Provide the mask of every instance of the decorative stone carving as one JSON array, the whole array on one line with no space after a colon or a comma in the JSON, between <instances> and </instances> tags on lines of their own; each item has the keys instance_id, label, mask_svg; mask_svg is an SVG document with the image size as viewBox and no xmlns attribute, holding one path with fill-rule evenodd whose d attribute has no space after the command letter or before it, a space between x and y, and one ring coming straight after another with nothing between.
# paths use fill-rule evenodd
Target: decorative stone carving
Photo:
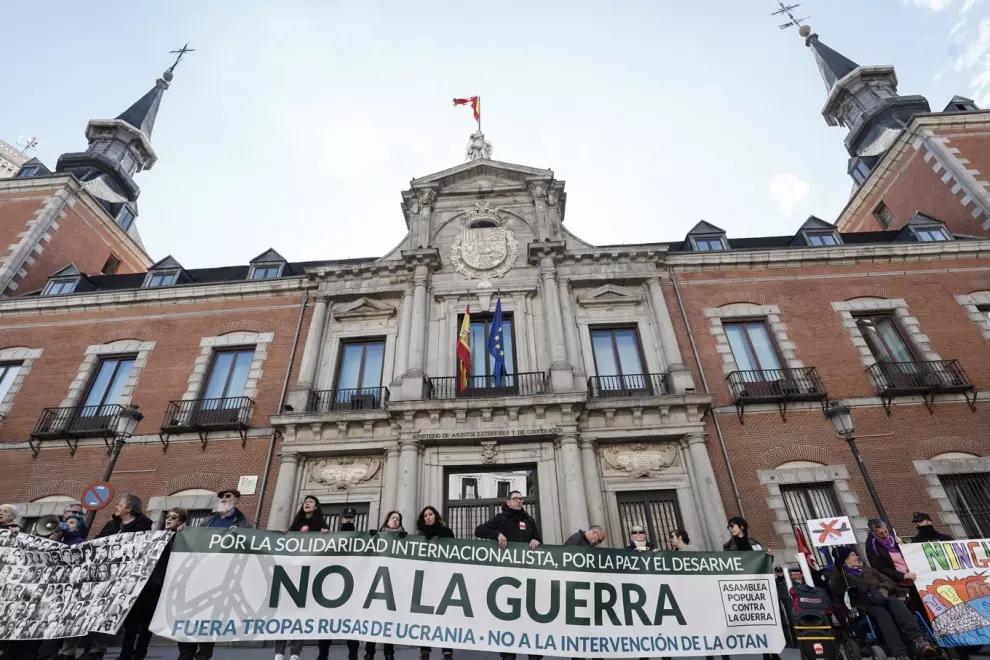
<instances>
[{"instance_id":1,"label":"decorative stone carving","mask_svg":"<svg viewBox=\"0 0 990 660\"><path fill-rule=\"evenodd\" d=\"M489 443L482 443L480 449L481 458L483 463L488 464L493 464L496 462L498 451L497 443L491 442Z\"/></svg>"},{"instance_id":2,"label":"decorative stone carving","mask_svg":"<svg viewBox=\"0 0 990 660\"><path fill-rule=\"evenodd\" d=\"M344 491L373 479L379 473L382 463L381 458L371 457L352 457L347 456L315 460L310 467L310 475L313 482L325 485L335 490Z\"/></svg>"},{"instance_id":3,"label":"decorative stone carving","mask_svg":"<svg viewBox=\"0 0 990 660\"><path fill-rule=\"evenodd\" d=\"M505 226L506 219L500 210L491 206L488 201L474 203L474 207L467 211L462 221L462 235L455 240L450 249L450 258L457 272L469 279L480 279L479 288L491 288L490 280L504 276L515 262L518 252L518 242L513 233Z\"/></svg>"},{"instance_id":4,"label":"decorative stone carving","mask_svg":"<svg viewBox=\"0 0 990 660\"><path fill-rule=\"evenodd\" d=\"M677 455L677 450L674 444L670 443L660 444L651 444L638 443L630 445L610 445L602 450L601 455L609 467L622 472L633 478L644 478L657 477L665 469L669 467L675 462Z\"/></svg>"},{"instance_id":5,"label":"decorative stone carving","mask_svg":"<svg viewBox=\"0 0 990 660\"><path fill-rule=\"evenodd\" d=\"M470 137L465 156L465 161L471 161L481 159L491 160L493 150L491 141L486 140L484 134L479 130L473 133Z\"/></svg>"}]
</instances>

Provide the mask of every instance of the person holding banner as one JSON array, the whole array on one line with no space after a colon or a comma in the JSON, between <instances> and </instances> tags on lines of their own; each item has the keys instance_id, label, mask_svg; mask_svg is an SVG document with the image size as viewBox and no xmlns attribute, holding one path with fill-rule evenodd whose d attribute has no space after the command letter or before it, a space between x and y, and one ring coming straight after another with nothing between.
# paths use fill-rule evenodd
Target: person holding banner
<instances>
[{"instance_id":1,"label":"person holding banner","mask_svg":"<svg viewBox=\"0 0 990 660\"><path fill-rule=\"evenodd\" d=\"M642 552L656 552L658 549L657 545L648 538L645 528L642 524L634 524L630 531L630 543L626 547L627 550L632 550Z\"/></svg>"},{"instance_id":2,"label":"person holding banner","mask_svg":"<svg viewBox=\"0 0 990 660\"><path fill-rule=\"evenodd\" d=\"M289 528L281 530L283 534L290 532L318 532L325 534L330 532L320 510L321 503L317 497L308 494L304 499ZM288 645L290 660L298 660L303 646L303 639L295 639L293 640L280 640L275 642L274 650L275 650L274 660L283 660L285 651ZM327 660L329 654L330 640L319 640L319 660Z\"/></svg>"},{"instance_id":3,"label":"person holding banner","mask_svg":"<svg viewBox=\"0 0 990 660\"><path fill-rule=\"evenodd\" d=\"M417 519L417 533L429 539L455 538L454 532L445 523L436 508L427 505L421 512ZM420 660L429 660L433 647L423 646L420 650ZM443 660L453 660L453 650L449 648L442 648L442 654Z\"/></svg>"},{"instance_id":4,"label":"person holding banner","mask_svg":"<svg viewBox=\"0 0 990 660\"><path fill-rule=\"evenodd\" d=\"M916 574L910 571L908 567L896 538L890 531L884 521L877 517L868 521L870 533L866 541L866 551L869 564L875 569L901 586L907 587L915 580Z\"/></svg>"},{"instance_id":5,"label":"person holding banner","mask_svg":"<svg viewBox=\"0 0 990 660\"><path fill-rule=\"evenodd\" d=\"M758 540L749 536L748 523L746 519L740 516L735 516L728 519L728 523L727 528L730 534L730 539L723 546L723 551L756 551L769 553ZM763 660L780 660L779 654L763 654Z\"/></svg>"},{"instance_id":6,"label":"person holding banner","mask_svg":"<svg viewBox=\"0 0 990 660\"><path fill-rule=\"evenodd\" d=\"M387 513L385 519L377 531L386 532L396 532L401 537L408 535L403 526L401 513L395 509ZM376 642L368 641L365 644L365 651L364 660L373 660L375 655L377 646ZM359 644L358 640L348 640L349 660L356 660ZM385 660L394 660L394 644L385 643L383 646Z\"/></svg>"},{"instance_id":7,"label":"person holding banner","mask_svg":"<svg viewBox=\"0 0 990 660\"><path fill-rule=\"evenodd\" d=\"M478 526L475 533L476 537L483 539L497 540L500 548L504 549L508 542L519 542L528 543L531 550L536 550L542 543L542 535L534 518L524 511L522 492L514 490L510 492L502 511L486 522Z\"/></svg>"}]
</instances>

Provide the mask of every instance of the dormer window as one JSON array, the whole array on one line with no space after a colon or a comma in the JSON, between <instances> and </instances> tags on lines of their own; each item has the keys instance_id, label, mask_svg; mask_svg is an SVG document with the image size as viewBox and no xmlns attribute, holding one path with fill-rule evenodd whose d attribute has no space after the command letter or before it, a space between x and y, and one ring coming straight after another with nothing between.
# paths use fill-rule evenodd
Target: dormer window
<instances>
[{"instance_id":1,"label":"dormer window","mask_svg":"<svg viewBox=\"0 0 990 660\"><path fill-rule=\"evenodd\" d=\"M117 223L125 232L129 230L135 219L135 214L129 207L125 205L118 214L116 220Z\"/></svg>"},{"instance_id":2,"label":"dormer window","mask_svg":"<svg viewBox=\"0 0 990 660\"><path fill-rule=\"evenodd\" d=\"M41 295L50 296L70 294L74 292L78 282L78 278L61 278L49 280Z\"/></svg>"},{"instance_id":3,"label":"dormer window","mask_svg":"<svg viewBox=\"0 0 990 660\"><path fill-rule=\"evenodd\" d=\"M963 112L977 111L979 110L975 104L976 103L957 103L953 105L958 111Z\"/></svg>"},{"instance_id":4,"label":"dormer window","mask_svg":"<svg viewBox=\"0 0 990 660\"><path fill-rule=\"evenodd\" d=\"M943 228L930 228L928 229L914 229L914 232L917 237L918 241L925 242L937 242L951 240Z\"/></svg>"},{"instance_id":5,"label":"dormer window","mask_svg":"<svg viewBox=\"0 0 990 660\"><path fill-rule=\"evenodd\" d=\"M862 185L866 181L870 174L871 170L862 160L857 160L851 174L858 185Z\"/></svg>"},{"instance_id":6,"label":"dormer window","mask_svg":"<svg viewBox=\"0 0 990 660\"><path fill-rule=\"evenodd\" d=\"M149 273L145 286L148 287L157 287L170 286L174 284L178 275L178 271L172 270L174 271L162 271Z\"/></svg>"},{"instance_id":7,"label":"dormer window","mask_svg":"<svg viewBox=\"0 0 990 660\"><path fill-rule=\"evenodd\" d=\"M277 278L281 275L283 264L279 263L260 263L251 265L250 271L248 279L257 280L273 279Z\"/></svg>"},{"instance_id":8,"label":"dormer window","mask_svg":"<svg viewBox=\"0 0 990 660\"><path fill-rule=\"evenodd\" d=\"M712 237L693 237L695 249L699 251L720 251L725 249L725 246L722 237L718 236Z\"/></svg>"},{"instance_id":9,"label":"dormer window","mask_svg":"<svg viewBox=\"0 0 990 660\"><path fill-rule=\"evenodd\" d=\"M21 168L17 174L17 178L23 178L28 177L37 176L40 170L40 165L28 165Z\"/></svg>"},{"instance_id":10,"label":"dormer window","mask_svg":"<svg viewBox=\"0 0 990 660\"><path fill-rule=\"evenodd\" d=\"M840 244L840 241L834 232L808 232L807 237L809 245L817 247L830 246L835 246Z\"/></svg>"}]
</instances>

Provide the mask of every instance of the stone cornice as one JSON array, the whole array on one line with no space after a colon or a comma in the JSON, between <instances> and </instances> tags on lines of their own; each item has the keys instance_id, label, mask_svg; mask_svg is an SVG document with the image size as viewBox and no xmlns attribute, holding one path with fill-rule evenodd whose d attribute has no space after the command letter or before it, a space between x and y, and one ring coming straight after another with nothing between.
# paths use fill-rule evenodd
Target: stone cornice
<instances>
[{"instance_id":1,"label":"stone cornice","mask_svg":"<svg viewBox=\"0 0 990 660\"><path fill-rule=\"evenodd\" d=\"M61 296L36 296L17 298L0 299L0 315L29 315L33 314L85 312L99 310L112 306L172 305L182 303L200 303L217 302L238 299L256 299L284 293L301 292L312 286L301 277L274 280L252 280L210 284L197 283L165 287L88 292Z\"/></svg>"},{"instance_id":2,"label":"stone cornice","mask_svg":"<svg viewBox=\"0 0 990 660\"><path fill-rule=\"evenodd\" d=\"M579 251L565 251L560 260L560 264L573 265L594 265L600 262L611 264L641 264L645 263L654 264L661 263L668 257L668 245L623 245Z\"/></svg>"},{"instance_id":3,"label":"stone cornice","mask_svg":"<svg viewBox=\"0 0 990 660\"><path fill-rule=\"evenodd\" d=\"M957 240L937 243L896 243L861 245L844 245L832 247L802 247L778 249L730 250L714 252L695 252L673 253L667 255L667 265L678 271L703 269L710 270L726 270L738 268L771 267L794 267L830 265L835 266L858 264L881 263L990 257L990 240Z\"/></svg>"}]
</instances>

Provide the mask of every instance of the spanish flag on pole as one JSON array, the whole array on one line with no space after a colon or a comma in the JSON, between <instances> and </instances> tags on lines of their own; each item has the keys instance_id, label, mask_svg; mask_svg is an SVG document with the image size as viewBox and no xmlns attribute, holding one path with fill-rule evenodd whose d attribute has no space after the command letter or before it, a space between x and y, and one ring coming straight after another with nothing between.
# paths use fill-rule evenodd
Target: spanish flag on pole
<instances>
[{"instance_id":1,"label":"spanish flag on pole","mask_svg":"<svg viewBox=\"0 0 990 660\"><path fill-rule=\"evenodd\" d=\"M458 391L462 392L467 388L471 365L470 328L470 309L469 305L464 315L462 325L459 334L456 350L456 354L458 365Z\"/></svg>"},{"instance_id":2,"label":"spanish flag on pole","mask_svg":"<svg viewBox=\"0 0 990 660\"><path fill-rule=\"evenodd\" d=\"M480 96L472 96L467 98L454 98L453 103L455 107L459 105L468 105L472 108L475 121L479 122L480 127Z\"/></svg>"}]
</instances>

